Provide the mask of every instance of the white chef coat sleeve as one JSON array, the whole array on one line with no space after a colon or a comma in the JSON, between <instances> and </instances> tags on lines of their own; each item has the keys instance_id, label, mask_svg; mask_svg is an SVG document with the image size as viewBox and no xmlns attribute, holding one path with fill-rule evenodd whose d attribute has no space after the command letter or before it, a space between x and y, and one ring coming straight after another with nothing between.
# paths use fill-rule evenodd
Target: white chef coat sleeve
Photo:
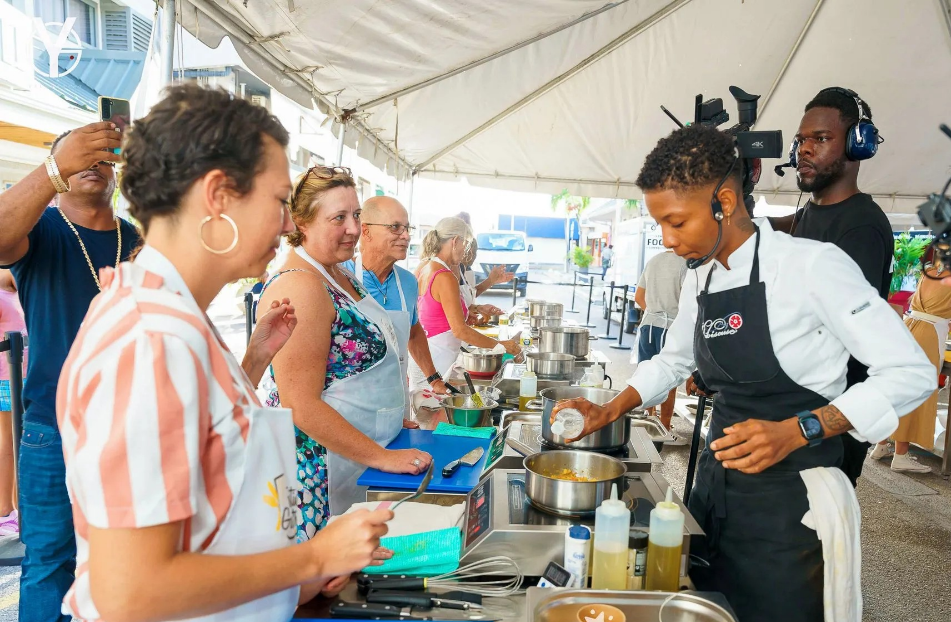
<instances>
[{"instance_id":1,"label":"white chef coat sleeve","mask_svg":"<svg viewBox=\"0 0 951 622\"><path fill-rule=\"evenodd\" d=\"M854 426L853 437L872 442L884 441L897 427L899 417L906 414L922 403L936 389L937 372L900 318L869 284L854 261L834 245L824 245L802 276L815 311L822 322L856 359L868 367L868 378L831 401ZM822 365L824 361L815 361L815 365Z\"/></svg>"},{"instance_id":2,"label":"white chef coat sleeve","mask_svg":"<svg viewBox=\"0 0 951 622\"><path fill-rule=\"evenodd\" d=\"M694 330L697 319L696 282L705 277L706 270L702 276L696 271L686 277L679 301L677 317L668 329L664 346L660 353L649 360L639 363L628 384L636 390L641 397L643 406L648 407L662 403L667 397L670 390L676 388L690 376L695 368L694 353Z\"/></svg>"}]
</instances>

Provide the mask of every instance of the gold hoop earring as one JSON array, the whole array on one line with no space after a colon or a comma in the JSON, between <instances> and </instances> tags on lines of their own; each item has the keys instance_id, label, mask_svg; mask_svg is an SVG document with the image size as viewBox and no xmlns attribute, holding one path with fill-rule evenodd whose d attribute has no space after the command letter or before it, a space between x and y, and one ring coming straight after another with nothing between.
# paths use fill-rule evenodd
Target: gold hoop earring
<instances>
[{"instance_id":1,"label":"gold hoop earring","mask_svg":"<svg viewBox=\"0 0 951 622\"><path fill-rule=\"evenodd\" d=\"M218 255L226 254L232 251L236 246L238 242L239 236L237 225L231 217L225 214L221 214L220 217L229 223L233 231L233 239L230 245L225 250L217 250L212 248L206 244L203 238L203 227L214 218L211 216L207 216L201 221L199 229L199 235L200 241L204 249L209 252Z\"/></svg>"}]
</instances>

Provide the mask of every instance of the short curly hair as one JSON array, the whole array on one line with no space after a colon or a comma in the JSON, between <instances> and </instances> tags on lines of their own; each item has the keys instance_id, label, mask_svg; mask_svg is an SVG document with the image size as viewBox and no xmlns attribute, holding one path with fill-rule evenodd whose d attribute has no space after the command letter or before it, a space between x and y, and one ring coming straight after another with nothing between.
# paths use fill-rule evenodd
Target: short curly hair
<instances>
[{"instance_id":1,"label":"short curly hair","mask_svg":"<svg viewBox=\"0 0 951 622\"><path fill-rule=\"evenodd\" d=\"M703 186L719 183L733 166L731 174L738 184L742 183L742 166L738 163L734 165L737 155L732 137L709 126L693 125L673 131L670 135L660 140L647 157L635 183L643 191L672 190L679 193Z\"/></svg>"},{"instance_id":2,"label":"short curly hair","mask_svg":"<svg viewBox=\"0 0 951 622\"><path fill-rule=\"evenodd\" d=\"M839 111L841 119L847 128L859 122L859 111L855 98L847 94L842 87L829 87L819 92L805 107L804 112L807 112L814 108L821 107L834 109ZM862 101L868 120L872 121L872 112L867 102Z\"/></svg>"},{"instance_id":3,"label":"short curly hair","mask_svg":"<svg viewBox=\"0 0 951 622\"><path fill-rule=\"evenodd\" d=\"M120 182L121 191L130 204L129 213L139 221L146 232L153 217L175 216L184 196L195 182L213 170L221 170L227 175L235 191L242 197L251 191L256 174L264 168L264 136L269 136L284 148L288 145L289 135L278 119L266 109L218 88L207 88L192 84L183 84L168 88L165 97L152 108L148 115L133 122L125 133L122 153L124 164Z\"/></svg>"}]
</instances>

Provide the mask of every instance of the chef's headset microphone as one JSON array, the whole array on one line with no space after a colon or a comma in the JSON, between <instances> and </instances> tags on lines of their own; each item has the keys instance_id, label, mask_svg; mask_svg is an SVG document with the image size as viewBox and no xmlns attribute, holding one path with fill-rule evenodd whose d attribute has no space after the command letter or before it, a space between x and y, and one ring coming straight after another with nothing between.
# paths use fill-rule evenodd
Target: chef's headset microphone
<instances>
[{"instance_id":1,"label":"chef's headset microphone","mask_svg":"<svg viewBox=\"0 0 951 622\"><path fill-rule=\"evenodd\" d=\"M720 181L715 188L711 202L711 208L713 217L717 224L718 229L717 238L714 247L705 255L697 259L686 259L687 269L695 270L700 267L710 259L715 254L719 247L722 239L722 221L724 217L721 203L718 198L718 193L722 186L731 175L740 156L735 156L726 174Z\"/></svg>"}]
</instances>

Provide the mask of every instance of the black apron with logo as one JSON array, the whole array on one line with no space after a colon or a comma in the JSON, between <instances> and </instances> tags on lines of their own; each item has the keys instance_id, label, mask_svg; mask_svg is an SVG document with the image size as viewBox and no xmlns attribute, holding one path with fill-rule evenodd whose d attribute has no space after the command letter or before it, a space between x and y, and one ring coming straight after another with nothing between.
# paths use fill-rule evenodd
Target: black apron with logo
<instances>
[{"instance_id":1,"label":"black apron with logo","mask_svg":"<svg viewBox=\"0 0 951 622\"><path fill-rule=\"evenodd\" d=\"M839 466L842 459L842 440L835 436L814 447L803 447L791 453L786 459L756 475L724 469L707 448L700 455L696 484L690 500L690 510L708 536L695 552L709 561L711 568L691 572L698 589L724 593L742 622L814 622L823 620L823 564L821 544L815 532L800 523L809 506L800 470ZM707 443L724 436L723 429L751 418L779 422L806 410L813 410L828 404L829 400L791 380L782 369L774 352L769 329L765 284L759 280L759 232L757 228L749 285L717 293L708 293L713 267L698 298L698 316L695 334L695 360L705 385L718 392L714 405Z\"/></svg>"}]
</instances>

